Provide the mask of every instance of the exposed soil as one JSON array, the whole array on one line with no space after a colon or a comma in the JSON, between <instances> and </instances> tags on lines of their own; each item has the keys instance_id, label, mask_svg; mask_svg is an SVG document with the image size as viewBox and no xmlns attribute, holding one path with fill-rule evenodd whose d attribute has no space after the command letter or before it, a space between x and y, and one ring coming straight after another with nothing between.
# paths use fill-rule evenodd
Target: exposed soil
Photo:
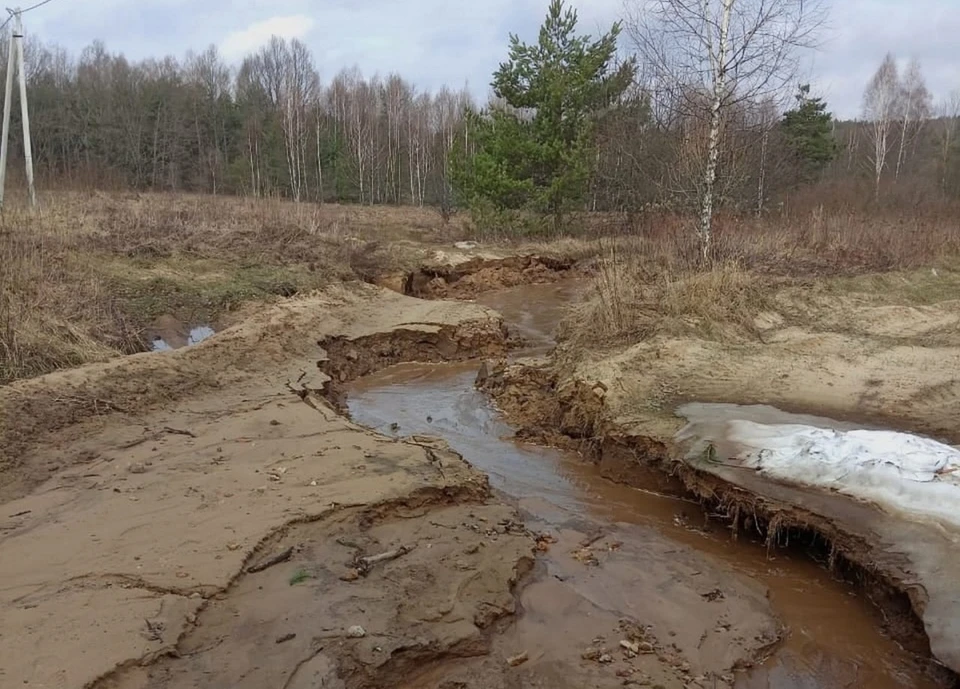
<instances>
[{"instance_id":1,"label":"exposed soil","mask_svg":"<svg viewBox=\"0 0 960 689\"><path fill-rule=\"evenodd\" d=\"M763 659L781 633L762 586L650 531L621 525L598 534L590 520L551 521L534 498L513 503L491 488L488 478L442 441L421 435L393 437L358 426L342 413L347 383L403 361L438 362L505 356L509 343L502 317L478 304L426 301L359 283L255 310L244 322L194 346L167 353L141 354L0 387L0 541L3 545L0 678L3 684L109 689L174 689L178 687L425 687L477 689L535 686L567 688L643 685L729 687L735 670ZM679 421L662 410L686 394L656 376L689 376L692 366L630 355L598 356L559 369L545 360L485 367L480 381L528 437L588 450L606 476L637 486L694 496L741 535L757 530L773 548L786 539L811 539L831 566L857 580L890 615L890 630L921 655L933 654L949 665L952 616L939 628L952 589L931 587L924 573L941 562L919 557L951 548L905 552L892 547L903 538L922 539L868 505L745 481L683 464L671 439ZM424 295L474 295L485 287L555 281L574 265L498 257L450 261L419 288ZM639 390L656 392L640 413L634 404ZM717 360L696 357L707 380ZM402 280L403 292L415 292L413 276Z\"/></svg>"},{"instance_id":2,"label":"exposed soil","mask_svg":"<svg viewBox=\"0 0 960 689\"><path fill-rule=\"evenodd\" d=\"M954 442L958 436L955 421L960 409L944 391L952 384L943 374L960 365L960 346L953 328L943 326L954 317L956 302L920 309L882 307L847 301L841 305L844 316L803 329L774 314L760 324L762 340L733 345L703 339L657 337L620 351L561 351L556 358L488 364L479 381L525 438L577 449L595 461L604 475L630 485L697 497L712 518L728 524L734 536L763 538L771 548L788 543L798 545L844 576L857 582L885 613L888 631L920 656L935 658L928 670L942 683L953 685L960 667L957 599L951 587L960 566L954 556L956 536L888 514L871 505L770 482L749 472L684 461L685 451L672 440L684 422L671 412L681 400L704 400L771 404L784 408L926 432ZM838 309L821 306L823 314L835 315ZM882 321L885 337L874 332Z\"/></svg>"},{"instance_id":3,"label":"exposed soil","mask_svg":"<svg viewBox=\"0 0 960 689\"><path fill-rule=\"evenodd\" d=\"M785 523L769 528L763 516L743 515L738 543L730 543L728 512L692 509L682 480L656 466L637 461L635 439L609 437L602 443L605 473L629 471L630 482L644 490L621 489L601 478L596 468L573 456L500 440L511 432L473 388L475 367L404 365L364 379L350 386L350 409L356 419L383 432L440 434L492 478L494 486L517 498L528 520L563 545L545 545L540 560L557 581L538 577L521 595L546 587L548 596L531 596L522 617L497 638L515 650L534 648L523 666L532 685L547 678L546 686L605 686L619 678L637 682L727 685L732 662L750 666L766 656L764 645L752 644L746 614L753 609L756 621L781 617L788 633L762 664L734 677L736 687L940 687L951 679L931 663L908 598L899 594L877 602L886 618L853 590L869 590L874 597L893 590L878 578L867 588L847 561L811 530L789 529ZM504 291L484 297L526 341L524 351L547 351L552 328L577 287L574 282ZM607 615L622 616L642 625L650 641L677 648L674 656L658 654L658 675L609 653L613 663L604 667L575 659L592 646L610 651L612 626L601 623ZM553 406L538 404L538 391L556 403L556 387L546 369L532 390L514 397L529 410L540 408L543 425L582 434L585 419L602 419L603 403L578 408L567 418ZM879 631L902 621L909 624L896 635L920 641L912 655ZM765 586L767 602L751 609L748 582ZM585 386L573 399L605 396L603 384ZM503 377L488 363L479 375L493 385ZM574 448L584 448L592 437L573 439L551 432ZM777 509L804 513L785 496ZM571 530L593 546L572 548ZM849 575L855 586L835 582L830 573ZM730 654L725 658L709 654L716 643ZM452 670L452 664L440 663L437 678ZM716 599L729 601L719 618ZM730 619L736 637L723 636ZM564 565L566 552L577 562L572 568ZM769 532L777 535L764 545L761 537ZM682 561L692 563L688 570L677 569ZM692 675L676 672L690 666Z\"/></svg>"},{"instance_id":4,"label":"exposed soil","mask_svg":"<svg viewBox=\"0 0 960 689\"><path fill-rule=\"evenodd\" d=\"M702 543L679 541L647 523L634 491L623 490L597 476L577 458L566 458L541 448L521 447L503 438L510 430L501 423L485 395L472 388L476 367L469 364L432 365L409 364L384 371L349 385L349 409L353 418L372 428L399 435L438 434L489 476L494 487L519 504L527 527L538 534L538 568L520 595L521 616L496 636L495 645L507 658L526 652L527 660L503 678L498 654L468 662L443 660L402 686L438 686L443 679L480 687L513 686L504 680L545 687L619 687L625 680L681 688L697 680L709 687L730 687L738 668L751 667L780 639L781 627L762 583L713 558ZM690 505L668 499L663 506L667 523ZM468 679L482 672L488 679L483 683Z\"/></svg>"},{"instance_id":5,"label":"exposed soil","mask_svg":"<svg viewBox=\"0 0 960 689\"><path fill-rule=\"evenodd\" d=\"M422 263L419 269L407 275L403 283L403 291L407 294L423 298L469 298L481 293L520 285L548 283L573 276L578 271L576 259L569 257L536 254L503 256L484 252L473 253L437 251L431 259Z\"/></svg>"},{"instance_id":6,"label":"exposed soil","mask_svg":"<svg viewBox=\"0 0 960 689\"><path fill-rule=\"evenodd\" d=\"M4 432L3 613L0 624L4 647L0 671L4 684L69 687L122 686L299 686L328 671L342 677L347 686L393 686L396 674L428 657L484 652L489 625L514 609L513 585L530 568L534 539L515 524L516 512L491 496L486 478L438 441L397 442L353 425L315 394L329 379L317 363L339 373L353 369L329 365L331 355L316 345L319 338L365 346L396 336L396 348L367 361L365 371L410 356L457 358L504 347L502 321L481 306L419 301L377 289L358 288L285 303L198 345L169 353L146 354L17 383L2 389ZM259 572L256 565L288 551L288 558ZM349 629L359 624L366 631L362 638ZM466 554L481 539L485 546Z\"/></svg>"}]
</instances>

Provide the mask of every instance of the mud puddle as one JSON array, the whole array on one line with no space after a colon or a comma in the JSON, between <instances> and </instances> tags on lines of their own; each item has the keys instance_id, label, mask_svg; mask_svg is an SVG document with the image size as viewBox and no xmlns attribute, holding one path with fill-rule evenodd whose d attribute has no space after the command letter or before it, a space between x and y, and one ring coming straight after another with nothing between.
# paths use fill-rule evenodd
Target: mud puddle
<instances>
[{"instance_id":1,"label":"mud puddle","mask_svg":"<svg viewBox=\"0 0 960 689\"><path fill-rule=\"evenodd\" d=\"M168 351L196 344L214 335L215 329L207 324L202 324L191 326L185 324L177 318L168 315L160 317L152 323L145 333L150 344L152 351Z\"/></svg>"},{"instance_id":2,"label":"mud puddle","mask_svg":"<svg viewBox=\"0 0 960 689\"><path fill-rule=\"evenodd\" d=\"M731 543L728 530L706 523L700 505L611 483L575 455L509 441L512 431L486 397L473 387L477 363L452 365L401 365L360 380L350 387L348 405L354 420L390 435L438 435L489 476L494 486L517 500L531 527L549 534L541 561L541 574L521 595L523 614L496 642L507 656L522 652L531 658L521 668L532 680L553 682L552 686L617 686L630 680L666 686L719 686L829 689L854 686L923 688L938 686L923 675L915 658L881 633L881 614L864 598L799 552L768 552L763 545L744 539ZM530 347L523 354L548 350L552 328L578 285L561 282L486 295L483 303L500 311L512 329L522 335ZM724 669L743 664L743 658L767 660L733 678ZM635 656L618 642L649 644L650 653ZM450 680L450 668L439 668L436 675ZM594 663L599 653L610 665ZM774 647L779 632L786 638Z\"/></svg>"}]
</instances>

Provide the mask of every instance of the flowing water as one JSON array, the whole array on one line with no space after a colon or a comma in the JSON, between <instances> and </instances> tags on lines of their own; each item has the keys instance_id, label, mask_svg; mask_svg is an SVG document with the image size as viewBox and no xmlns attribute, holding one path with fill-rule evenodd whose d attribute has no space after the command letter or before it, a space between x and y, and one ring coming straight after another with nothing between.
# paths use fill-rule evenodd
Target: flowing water
<instances>
[{"instance_id":1,"label":"flowing water","mask_svg":"<svg viewBox=\"0 0 960 689\"><path fill-rule=\"evenodd\" d=\"M357 381L349 391L349 408L354 420L383 432L402 435L427 434L442 437L476 467L490 475L493 486L516 500L531 524L570 535L544 556L549 573L566 587L567 594L583 597L599 609L646 621L709 659L723 658L724 649L700 649L714 622L701 629L702 610L689 603L708 586L733 587L721 574L762 585L776 616L789 631L768 661L737 678L737 687L799 689L931 687L912 656L880 632L881 614L850 587L801 554L777 552L770 556L760 543L732 542L725 528L706 526L698 504L612 483L576 455L510 441L512 431L486 397L473 387L478 363L452 365L401 365ZM540 286L526 286L485 296L482 302L500 312L510 327L524 336L533 351L543 351L562 311L579 287L574 282ZM562 594L534 585L524 604L525 613L519 621L525 644L546 648L558 639L545 638L571 621L560 618ZM619 557L588 569L558 554L599 528L614 538ZM751 607L730 602L721 615L722 623L746 630L752 622ZM635 600L645 586L654 592L640 604Z\"/></svg>"}]
</instances>

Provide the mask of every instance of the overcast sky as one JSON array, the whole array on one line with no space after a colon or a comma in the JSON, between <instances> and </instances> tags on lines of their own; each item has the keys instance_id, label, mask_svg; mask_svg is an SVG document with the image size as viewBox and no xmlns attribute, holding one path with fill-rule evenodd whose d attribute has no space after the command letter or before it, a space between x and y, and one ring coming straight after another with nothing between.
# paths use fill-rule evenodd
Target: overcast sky
<instances>
[{"instance_id":1,"label":"overcast sky","mask_svg":"<svg viewBox=\"0 0 960 689\"><path fill-rule=\"evenodd\" d=\"M435 90L444 83L456 88L467 84L478 98L485 99L492 72L505 56L510 31L533 41L549 0L85 0L54 0L24 16L26 32L77 52L96 38L102 39L110 51L121 51L133 59L170 54L181 56L188 50L216 44L231 63L266 42L272 34L301 38L312 50L322 77L327 81L343 67L358 66L365 74L397 72L423 89ZM931 90L937 98L960 87L960 56L954 39L960 35L960 0L826 0L831 4L829 25L824 32L822 49L811 58L810 79L840 117L857 117L864 85L889 50L904 62L911 56L919 59ZM571 0L579 10L582 29L594 33L605 29L620 15L623 0Z\"/></svg>"}]
</instances>

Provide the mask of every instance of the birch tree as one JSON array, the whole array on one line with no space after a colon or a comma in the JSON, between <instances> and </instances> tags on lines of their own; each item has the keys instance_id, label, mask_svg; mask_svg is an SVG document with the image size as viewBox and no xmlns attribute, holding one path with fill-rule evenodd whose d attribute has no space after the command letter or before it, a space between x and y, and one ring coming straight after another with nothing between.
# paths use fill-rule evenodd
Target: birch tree
<instances>
[{"instance_id":1,"label":"birch tree","mask_svg":"<svg viewBox=\"0 0 960 689\"><path fill-rule=\"evenodd\" d=\"M646 75L656 86L655 92L681 96L676 104L689 115L705 121L707 138L698 167L696 231L703 261L708 260L711 248L713 215L715 211L718 168L724 145L724 124L729 112L739 104L782 96L795 80L800 51L816 46L816 33L824 20L824 8L820 0L626 0L627 28L642 58Z\"/></svg>"},{"instance_id":2,"label":"birch tree","mask_svg":"<svg viewBox=\"0 0 960 689\"><path fill-rule=\"evenodd\" d=\"M874 191L875 199L879 199L880 187L891 146L891 131L897 112L900 84L898 70L893 55L888 53L867 86L863 100L863 117L869 124L869 131L872 147L868 154L874 177Z\"/></svg>"},{"instance_id":3,"label":"birch tree","mask_svg":"<svg viewBox=\"0 0 960 689\"><path fill-rule=\"evenodd\" d=\"M307 172L306 155L309 136L308 110L316 100L319 87L319 78L313 65L313 60L308 48L299 39L293 39L288 48L284 45L283 58L283 75L281 91L281 106L283 110L282 126L284 135L290 190L295 201L300 201L303 196L309 193L307 186Z\"/></svg>"},{"instance_id":4,"label":"birch tree","mask_svg":"<svg viewBox=\"0 0 960 689\"><path fill-rule=\"evenodd\" d=\"M895 179L899 180L902 166L905 161L905 154L908 144L913 142L919 133L925 120L930 116L931 108L931 97L921 70L920 63L915 59L911 59L899 85L898 100L898 109L901 120L901 129L897 160L895 171Z\"/></svg>"}]
</instances>

